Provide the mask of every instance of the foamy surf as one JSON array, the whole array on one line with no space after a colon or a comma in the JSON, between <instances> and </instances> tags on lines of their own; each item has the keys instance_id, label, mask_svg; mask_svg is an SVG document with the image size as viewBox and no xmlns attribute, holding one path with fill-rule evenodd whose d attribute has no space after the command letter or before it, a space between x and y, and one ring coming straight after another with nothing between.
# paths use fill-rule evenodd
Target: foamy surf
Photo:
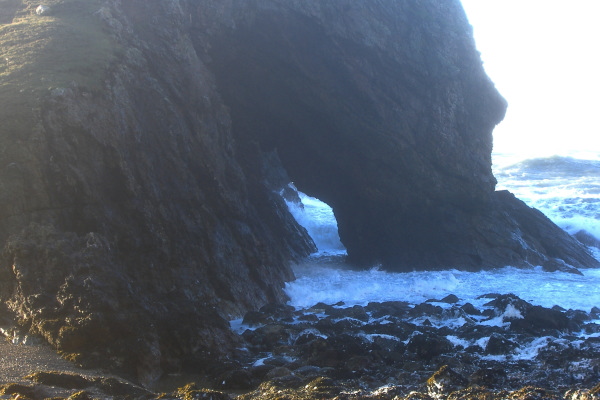
<instances>
[{"instance_id":1,"label":"foamy surf","mask_svg":"<svg viewBox=\"0 0 600 400\"><path fill-rule=\"evenodd\" d=\"M545 307L559 306L563 308L589 311L594 307L600 307L600 269L586 269L583 276L561 272L546 273L540 268L527 270L508 267L496 270L476 272L453 271L423 271L404 273L387 272L374 269L364 271L354 270L338 262L332 266L327 264L319 264L318 260L309 260L306 264L298 265L295 269L297 279L286 284L285 290L290 299L289 304L298 308L307 308L317 303L334 304L342 302L347 306L366 305L371 302L404 301L413 304L418 304L431 299L440 299L452 294L459 298L459 304L470 303L480 307L486 301L479 296L490 293L512 293L533 304Z\"/></svg>"},{"instance_id":2,"label":"foamy surf","mask_svg":"<svg viewBox=\"0 0 600 400\"><path fill-rule=\"evenodd\" d=\"M288 207L299 223L305 227L317 245L319 252L294 267L297 279L286 284L285 290L290 298L289 304L300 309L308 308L317 303L334 304L342 302L347 306L365 305L370 302L403 301L415 304L453 294L459 298L459 304L470 303L480 307L483 303L479 296L489 293L512 293L535 305L546 307L559 306L563 308L589 311L594 307L600 307L600 269L585 269L582 276L560 272L547 273L538 268L526 270L508 267L495 270L478 272L450 271L424 271L405 273L386 272L373 268L369 270L355 270L344 263L345 250L339 238L334 213L328 205L299 191L303 206L289 202ZM569 233L573 234L583 229L600 240L600 161L562 157L551 157L520 161L511 156L495 157L495 173L498 178L500 189L509 189L528 204L539 209ZM591 254L600 260L600 249L590 247Z\"/></svg>"}]
</instances>

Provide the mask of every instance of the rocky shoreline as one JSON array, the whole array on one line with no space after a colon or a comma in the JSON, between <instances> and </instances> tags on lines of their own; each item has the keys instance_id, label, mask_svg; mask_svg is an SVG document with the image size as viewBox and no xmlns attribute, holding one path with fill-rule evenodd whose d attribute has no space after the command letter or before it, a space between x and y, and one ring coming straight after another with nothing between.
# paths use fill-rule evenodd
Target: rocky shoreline
<instances>
[{"instance_id":1,"label":"rocky shoreline","mask_svg":"<svg viewBox=\"0 0 600 400\"><path fill-rule=\"evenodd\" d=\"M309 309L299 310L283 304L269 305L247 314L242 321L232 321L232 328L239 333L244 344L230 360L206 367L198 373L204 374L202 384L191 384L160 394L115 378L93 377L64 372L41 372L29 375L29 383L2 385L1 394L35 399L47 397L50 388L64 388L52 397L111 398L169 398L192 399L200 398L249 400L254 399L404 399L600 399L600 308L594 308L589 312L534 306L514 295L489 294L482 297L490 301L478 308L468 303L460 305L460 299L453 295L415 305L404 302L371 303L365 306L353 306L318 304Z\"/></svg>"}]
</instances>

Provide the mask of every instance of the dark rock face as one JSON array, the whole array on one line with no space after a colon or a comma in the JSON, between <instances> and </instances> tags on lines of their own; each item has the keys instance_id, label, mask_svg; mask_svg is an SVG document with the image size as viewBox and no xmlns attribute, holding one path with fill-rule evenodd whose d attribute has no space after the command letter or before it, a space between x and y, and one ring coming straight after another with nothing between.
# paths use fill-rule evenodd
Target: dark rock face
<instances>
[{"instance_id":1,"label":"dark rock face","mask_svg":"<svg viewBox=\"0 0 600 400\"><path fill-rule=\"evenodd\" d=\"M268 167L272 176L276 160L256 152L245 154L234 149L230 118L208 70L190 42L182 11L169 8L175 3L158 1L123 4L108 2L96 15L99 32L88 30L111 41L120 58L105 74L101 89L93 90L74 83L41 95L35 128L25 132L2 130L0 237L3 246L0 296L24 330L41 335L72 360L121 368L146 383L158 378L162 371L197 368L230 352L237 342L225 319L268 303L285 301L283 283L294 278L288 263L315 250L304 229L296 224L264 171ZM154 14L163 15L170 28L147 25ZM64 19L68 8L55 6L55 15ZM88 10L74 10L74 18L86 18ZM176 37L180 47L172 47Z\"/></svg>"},{"instance_id":2,"label":"dark rock face","mask_svg":"<svg viewBox=\"0 0 600 400\"><path fill-rule=\"evenodd\" d=\"M15 316L20 328L42 336L71 359L123 369L147 384L165 371L200 367L232 350L238 340L230 331L225 318L285 300L283 284L294 277L288 263L312 252L315 247L303 228L297 226L277 192L290 178L301 189L330 203L337 215L341 237L353 261L360 264L384 263L388 268L482 268L562 260L576 268L598 265L583 248L543 217L506 193L495 193L491 170L492 128L502 119L506 105L485 74L459 1L343 1L339 2L271 0L159 0L53 2L51 16L36 16L30 2L4 0L0 23L9 23L19 14L22 26L35 26L34 34L7 45L12 64L0 64L0 100L11 98L10 107L2 103L0 186L0 242L3 246L0 269L0 299L6 307L2 314ZM59 53L33 51L41 46L52 46ZM273 337L285 337L287 331L274 331ZM58 53L61 63L51 62Z\"/></svg>"}]
</instances>

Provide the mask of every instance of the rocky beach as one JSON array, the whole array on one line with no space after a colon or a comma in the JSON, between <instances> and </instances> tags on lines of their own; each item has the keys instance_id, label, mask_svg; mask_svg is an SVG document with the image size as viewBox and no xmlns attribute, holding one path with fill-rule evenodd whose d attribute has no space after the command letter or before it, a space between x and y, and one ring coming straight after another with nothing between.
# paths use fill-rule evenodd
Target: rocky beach
<instances>
[{"instance_id":1,"label":"rocky beach","mask_svg":"<svg viewBox=\"0 0 600 400\"><path fill-rule=\"evenodd\" d=\"M233 323L232 328L241 335L240 346L231 360L206 366L202 374L176 373L166 376L153 388L144 388L123 380L76 368L45 349L39 348L31 352L51 361L49 365L33 365L30 356L23 354L20 371L31 370L26 375L0 387L4 394L36 399L51 397L78 398L150 398L263 400L286 399L375 399L379 400L442 399L557 399L580 400L597 399L600 395L600 307L588 312L534 306L514 295L487 294L484 308L479 309L468 303L457 307L458 298L453 295L415 305L404 302L371 303L366 306L353 306L318 304L306 310L297 310L288 305L274 304L249 313L241 320ZM15 352L28 351L28 345L7 345Z\"/></svg>"}]
</instances>

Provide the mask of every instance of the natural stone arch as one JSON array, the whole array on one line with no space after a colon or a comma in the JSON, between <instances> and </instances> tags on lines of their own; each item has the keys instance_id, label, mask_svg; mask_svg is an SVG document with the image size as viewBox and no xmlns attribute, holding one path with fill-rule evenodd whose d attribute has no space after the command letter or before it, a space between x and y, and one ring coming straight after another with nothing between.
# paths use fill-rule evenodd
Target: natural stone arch
<instances>
[{"instance_id":1,"label":"natural stone arch","mask_svg":"<svg viewBox=\"0 0 600 400\"><path fill-rule=\"evenodd\" d=\"M505 103L483 71L469 32L457 32L455 38L441 33L453 19L465 18L459 13L448 16L431 7L431 15L440 25L435 27L415 21L394 33L403 45L396 49L384 49L339 35L310 19L263 10L237 25L235 30L225 29L213 38L211 56L219 88L231 112L234 134L241 153L248 152L257 144L264 153L276 149L287 172L299 188L331 205L338 220L340 235L353 262L366 265L380 262L394 268L407 269L426 267L482 267L481 258L474 249L464 250L464 243L470 244L470 226L458 228L469 216L487 207L495 182L491 172L491 131L504 115ZM457 52L423 60L422 44L451 47ZM419 18L409 12L404 18Z\"/></svg>"}]
</instances>

